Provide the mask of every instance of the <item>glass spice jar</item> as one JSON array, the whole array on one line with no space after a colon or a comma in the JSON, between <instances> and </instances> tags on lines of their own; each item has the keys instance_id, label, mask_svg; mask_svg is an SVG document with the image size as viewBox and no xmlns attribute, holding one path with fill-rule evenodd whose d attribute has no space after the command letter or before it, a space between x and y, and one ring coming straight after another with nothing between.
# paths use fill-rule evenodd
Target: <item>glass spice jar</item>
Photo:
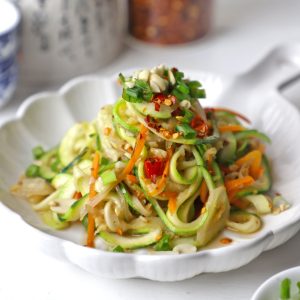
<instances>
[{"instance_id":1,"label":"glass spice jar","mask_svg":"<svg viewBox=\"0 0 300 300\"><path fill-rule=\"evenodd\" d=\"M211 21L212 9L212 0L129 0L130 28L130 33L136 38L147 42L161 44L179 44L193 41L205 35L209 29Z\"/></svg>"}]
</instances>

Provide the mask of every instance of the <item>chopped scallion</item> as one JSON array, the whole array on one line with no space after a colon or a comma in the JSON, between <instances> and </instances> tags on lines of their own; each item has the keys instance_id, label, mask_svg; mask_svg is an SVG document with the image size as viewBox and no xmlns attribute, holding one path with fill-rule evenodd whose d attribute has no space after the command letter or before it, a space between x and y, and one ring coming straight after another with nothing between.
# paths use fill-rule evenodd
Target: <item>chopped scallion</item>
<instances>
[{"instance_id":1,"label":"chopped scallion","mask_svg":"<svg viewBox=\"0 0 300 300\"><path fill-rule=\"evenodd\" d=\"M123 74L121 73L119 73L119 79L121 83L125 83L125 78Z\"/></svg>"},{"instance_id":2,"label":"chopped scallion","mask_svg":"<svg viewBox=\"0 0 300 300\"><path fill-rule=\"evenodd\" d=\"M53 172L59 172L61 168L60 167L60 161L57 157L52 164L51 163L50 167Z\"/></svg>"},{"instance_id":3,"label":"chopped scallion","mask_svg":"<svg viewBox=\"0 0 300 300\"><path fill-rule=\"evenodd\" d=\"M33 157L36 159L40 159L45 153L44 149L40 146L36 146L38 147L34 147L32 150Z\"/></svg>"},{"instance_id":4,"label":"chopped scallion","mask_svg":"<svg viewBox=\"0 0 300 300\"><path fill-rule=\"evenodd\" d=\"M113 182L117 181L116 175L114 170L107 170L103 172L100 176L104 185L107 185Z\"/></svg>"},{"instance_id":5,"label":"chopped scallion","mask_svg":"<svg viewBox=\"0 0 300 300\"><path fill-rule=\"evenodd\" d=\"M177 131L183 133L183 136L188 139L195 138L197 134L198 133L187 124L179 124L181 125L177 125L176 128Z\"/></svg>"},{"instance_id":6,"label":"chopped scallion","mask_svg":"<svg viewBox=\"0 0 300 300\"><path fill-rule=\"evenodd\" d=\"M291 280L289 278L285 278L281 283L280 292L280 299L285 300L289 299L290 297L290 292Z\"/></svg>"},{"instance_id":7,"label":"chopped scallion","mask_svg":"<svg viewBox=\"0 0 300 300\"><path fill-rule=\"evenodd\" d=\"M166 234L156 243L156 244L154 248L157 251L170 251L172 249L170 245L170 235Z\"/></svg>"},{"instance_id":8,"label":"chopped scallion","mask_svg":"<svg viewBox=\"0 0 300 300\"><path fill-rule=\"evenodd\" d=\"M28 177L32 177L31 178L39 176L39 166L32 164L26 169L25 175Z\"/></svg>"},{"instance_id":9,"label":"chopped scallion","mask_svg":"<svg viewBox=\"0 0 300 300\"><path fill-rule=\"evenodd\" d=\"M120 252L120 253L124 252L124 249L119 245L115 247L115 249L114 247L112 251L115 252Z\"/></svg>"},{"instance_id":10,"label":"chopped scallion","mask_svg":"<svg viewBox=\"0 0 300 300\"><path fill-rule=\"evenodd\" d=\"M176 89L182 93L185 94L189 94L190 90L188 86L182 81L181 82L177 84Z\"/></svg>"},{"instance_id":11,"label":"chopped scallion","mask_svg":"<svg viewBox=\"0 0 300 300\"><path fill-rule=\"evenodd\" d=\"M198 88L202 86L200 82L198 81L190 81L186 82L186 83L190 89L194 89Z\"/></svg>"},{"instance_id":12,"label":"chopped scallion","mask_svg":"<svg viewBox=\"0 0 300 300\"><path fill-rule=\"evenodd\" d=\"M183 123L190 123L194 116L192 112L191 111L187 109L183 109L184 113L183 117L180 121Z\"/></svg>"}]
</instances>

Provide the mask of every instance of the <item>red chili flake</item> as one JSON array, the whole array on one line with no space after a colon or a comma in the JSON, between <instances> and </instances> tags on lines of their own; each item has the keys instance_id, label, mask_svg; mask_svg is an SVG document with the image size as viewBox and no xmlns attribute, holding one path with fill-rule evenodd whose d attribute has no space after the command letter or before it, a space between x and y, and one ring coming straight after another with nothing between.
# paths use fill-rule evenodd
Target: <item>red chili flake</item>
<instances>
[{"instance_id":1,"label":"red chili flake","mask_svg":"<svg viewBox=\"0 0 300 300\"><path fill-rule=\"evenodd\" d=\"M156 102L161 104L165 99L167 96L161 93L156 93L158 94L155 94L152 100L152 102Z\"/></svg>"},{"instance_id":2,"label":"red chili flake","mask_svg":"<svg viewBox=\"0 0 300 300\"><path fill-rule=\"evenodd\" d=\"M153 118L148 115L144 118L146 119L144 119L147 124L147 126L156 130L157 130L158 132L161 127L161 125L156 123L158 122Z\"/></svg>"},{"instance_id":3,"label":"red chili flake","mask_svg":"<svg viewBox=\"0 0 300 300\"><path fill-rule=\"evenodd\" d=\"M160 104L158 102L154 102L155 107L155 111L159 111L160 109Z\"/></svg>"},{"instance_id":4,"label":"red chili flake","mask_svg":"<svg viewBox=\"0 0 300 300\"><path fill-rule=\"evenodd\" d=\"M151 122L151 118L148 114L145 118L145 121L147 124Z\"/></svg>"},{"instance_id":5,"label":"red chili flake","mask_svg":"<svg viewBox=\"0 0 300 300\"><path fill-rule=\"evenodd\" d=\"M178 108L175 109L171 114L173 117L180 116L184 115L183 114L182 110L178 107Z\"/></svg>"},{"instance_id":6,"label":"red chili flake","mask_svg":"<svg viewBox=\"0 0 300 300\"><path fill-rule=\"evenodd\" d=\"M151 101L155 104L155 110L158 111L160 110L160 105L164 103L167 99L169 103L170 101L170 105L168 106L174 105L176 102L176 98L175 96L170 94L168 95L166 95L162 93L155 94Z\"/></svg>"},{"instance_id":7,"label":"red chili flake","mask_svg":"<svg viewBox=\"0 0 300 300\"><path fill-rule=\"evenodd\" d=\"M178 72L178 69L175 67L174 67L170 70L173 72Z\"/></svg>"},{"instance_id":8,"label":"red chili flake","mask_svg":"<svg viewBox=\"0 0 300 300\"><path fill-rule=\"evenodd\" d=\"M165 165L165 161L162 158L158 157L152 157L154 158L149 158L145 160L144 165L144 169L146 178L150 178L153 183L156 183L157 177L162 175L164 170Z\"/></svg>"},{"instance_id":9,"label":"red chili flake","mask_svg":"<svg viewBox=\"0 0 300 300\"><path fill-rule=\"evenodd\" d=\"M190 126L197 131L198 138L199 137L204 137L208 135L209 129L207 123L198 115L194 117L190 123Z\"/></svg>"}]
</instances>

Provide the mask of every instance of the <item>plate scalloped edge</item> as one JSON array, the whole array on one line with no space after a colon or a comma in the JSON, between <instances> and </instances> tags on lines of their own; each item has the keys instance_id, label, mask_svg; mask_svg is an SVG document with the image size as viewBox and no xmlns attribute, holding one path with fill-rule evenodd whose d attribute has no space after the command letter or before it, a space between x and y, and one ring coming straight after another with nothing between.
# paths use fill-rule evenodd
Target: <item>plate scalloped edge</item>
<instances>
[{"instance_id":1,"label":"plate scalloped edge","mask_svg":"<svg viewBox=\"0 0 300 300\"><path fill-rule=\"evenodd\" d=\"M202 250L194 254L186 254L176 255L158 254L152 255L141 253L132 254L112 253L84 247L72 241L56 236L40 224L32 212L30 216L30 208L9 195L7 191L7 183L0 183L2 202L6 212L17 214L20 218L19 226L26 226L29 235L34 234L36 245L49 255L69 261L91 273L110 278L124 278L141 277L161 281L174 281L186 279L204 272L219 272L234 269L246 264L255 258L265 250L270 249L283 243L297 232L300 227L300 206L288 216L288 222L273 232L271 229L262 230L252 238L236 238L236 242L226 247ZM9 133L17 129L17 134L24 134L30 136L31 144L27 146L25 152L16 165L16 171L10 174L10 183L17 179L20 171L29 162L32 143L38 141L42 137L42 143L49 146L59 140L61 134L76 120L88 119L95 114L101 105L101 96L108 100L116 99L117 93L116 86L111 78L104 78L93 76L85 76L74 79L67 83L57 92L47 92L34 95L27 99L18 110L17 117L2 125L0 131L0 142L7 142L6 148L10 149L15 146L23 145L22 141L17 144L16 139L11 142ZM58 113L64 114L64 124L59 123L62 118L55 119L54 137L45 137L44 130L48 128L43 126L43 122L54 117ZM205 84L205 78L209 78L209 82L220 82L219 77L204 73L197 73ZM296 109L293 106L281 99L282 105L292 111ZM0 163L4 157L11 162L4 150L0 148ZM82 108L83 94L89 99L87 105ZM34 110L38 110L42 115L37 114ZM41 113L46 108L46 113ZM299 118L298 111L295 112Z\"/></svg>"}]
</instances>

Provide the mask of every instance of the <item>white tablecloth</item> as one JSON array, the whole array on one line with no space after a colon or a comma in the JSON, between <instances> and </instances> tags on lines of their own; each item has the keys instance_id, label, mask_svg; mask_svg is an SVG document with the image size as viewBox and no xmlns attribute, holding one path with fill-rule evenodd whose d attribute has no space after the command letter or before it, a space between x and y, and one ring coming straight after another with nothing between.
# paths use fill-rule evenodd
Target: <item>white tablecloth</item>
<instances>
[{"instance_id":1,"label":"white tablecloth","mask_svg":"<svg viewBox=\"0 0 300 300\"><path fill-rule=\"evenodd\" d=\"M55 260L40 253L30 245L30 239L23 234L10 215L0 210L0 299L6 300L77 299L140 299L172 300L181 299L238 300L249 299L253 292L266 278L279 271L300 264L300 233L284 245L260 255L257 259L240 269L224 273L214 274L204 274L183 282L169 283L161 283L138 279L128 280L111 280L94 277L72 265ZM222 74L234 74L246 70L275 45L300 38L300 0L218 0L216 4L216 25L212 33L198 43L174 48L153 48L146 50L142 47L131 45L125 49L123 54L110 66L99 72L101 74L110 74L127 68L156 65L162 63L187 69L199 69ZM0 123L13 116L24 98L39 89L30 88L20 85L14 99L4 108L0 112ZM290 89L287 95L300 103L299 88Z\"/></svg>"}]
</instances>

